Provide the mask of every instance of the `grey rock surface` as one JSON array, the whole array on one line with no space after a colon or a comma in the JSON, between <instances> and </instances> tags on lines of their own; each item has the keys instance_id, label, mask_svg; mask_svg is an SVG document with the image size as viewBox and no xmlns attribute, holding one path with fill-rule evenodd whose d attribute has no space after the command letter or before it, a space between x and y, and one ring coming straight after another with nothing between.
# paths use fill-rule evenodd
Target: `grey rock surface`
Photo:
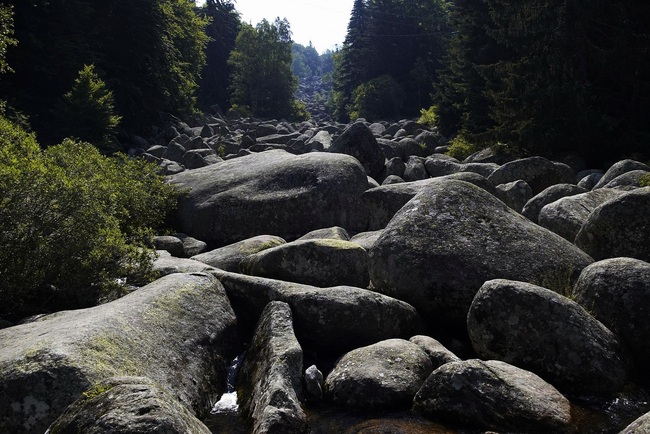
<instances>
[{"instance_id":1,"label":"grey rock surface","mask_svg":"<svg viewBox=\"0 0 650 434\"><path fill-rule=\"evenodd\" d=\"M484 358L501 360L534 372L564 392L579 395L612 395L621 389L627 379L630 366L625 353L616 336L578 304L550 290L527 283L501 279L486 281L477 294L467 315L467 328L475 351Z\"/></svg>"},{"instance_id":2,"label":"grey rock surface","mask_svg":"<svg viewBox=\"0 0 650 434\"><path fill-rule=\"evenodd\" d=\"M429 357L418 345L402 339L389 339L350 351L339 359L325 381L325 395L336 404L353 409L392 410L410 407L415 395L433 369Z\"/></svg>"},{"instance_id":3,"label":"grey rock surface","mask_svg":"<svg viewBox=\"0 0 650 434\"><path fill-rule=\"evenodd\" d=\"M441 419L454 422L461 425L503 432L562 432L567 429L571 419L571 409L570 402L552 386L536 375L503 362L491 360L484 361L474 359L445 364L432 373L418 392L414 400L414 410L437 420Z\"/></svg>"}]
</instances>

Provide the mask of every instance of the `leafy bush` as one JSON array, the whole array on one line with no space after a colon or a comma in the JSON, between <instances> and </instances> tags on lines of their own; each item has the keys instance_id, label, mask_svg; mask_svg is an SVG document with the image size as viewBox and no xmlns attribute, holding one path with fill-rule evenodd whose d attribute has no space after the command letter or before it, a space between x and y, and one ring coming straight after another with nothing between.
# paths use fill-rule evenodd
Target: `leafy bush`
<instances>
[{"instance_id":1,"label":"leafy bush","mask_svg":"<svg viewBox=\"0 0 650 434\"><path fill-rule=\"evenodd\" d=\"M436 124L437 118L437 114L438 106L432 106L427 109L420 109L420 117L417 122L432 129Z\"/></svg>"},{"instance_id":2,"label":"leafy bush","mask_svg":"<svg viewBox=\"0 0 650 434\"><path fill-rule=\"evenodd\" d=\"M641 177L640 184L641 187L650 187L650 174L646 174Z\"/></svg>"},{"instance_id":3,"label":"leafy bush","mask_svg":"<svg viewBox=\"0 0 650 434\"><path fill-rule=\"evenodd\" d=\"M478 146L468 141L464 135L460 134L451 140L447 155L451 156L461 161L479 150Z\"/></svg>"},{"instance_id":4,"label":"leafy bush","mask_svg":"<svg viewBox=\"0 0 650 434\"><path fill-rule=\"evenodd\" d=\"M176 202L177 192L157 175L155 166L122 156L111 158L102 156L94 146L69 140L41 152L34 137L0 116L0 246L0 315L15 318L46 310L75 308L92 305L120 290L117 278L128 278L131 283L144 283L151 278L151 259L154 252L147 248L153 229L160 226Z\"/></svg>"},{"instance_id":5,"label":"leafy bush","mask_svg":"<svg viewBox=\"0 0 650 434\"><path fill-rule=\"evenodd\" d=\"M362 84L353 91L353 101L348 111L351 119L363 118L370 120L391 119L398 115L403 105L403 92L400 86L395 79L388 75L383 75Z\"/></svg>"}]
</instances>

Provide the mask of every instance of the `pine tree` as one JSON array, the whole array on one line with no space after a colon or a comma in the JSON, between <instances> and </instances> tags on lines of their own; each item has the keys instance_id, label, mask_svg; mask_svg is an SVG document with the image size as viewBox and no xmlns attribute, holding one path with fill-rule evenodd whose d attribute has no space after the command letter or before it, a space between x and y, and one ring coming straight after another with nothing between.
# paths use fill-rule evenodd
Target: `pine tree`
<instances>
[{"instance_id":1,"label":"pine tree","mask_svg":"<svg viewBox=\"0 0 650 434\"><path fill-rule=\"evenodd\" d=\"M113 150L110 146L113 134L121 119L116 113L114 107L113 95L95 71L94 65L87 65L81 70L71 90L64 95L58 106L57 117L60 121L60 131L63 137L73 137L93 144L105 153Z\"/></svg>"}]
</instances>

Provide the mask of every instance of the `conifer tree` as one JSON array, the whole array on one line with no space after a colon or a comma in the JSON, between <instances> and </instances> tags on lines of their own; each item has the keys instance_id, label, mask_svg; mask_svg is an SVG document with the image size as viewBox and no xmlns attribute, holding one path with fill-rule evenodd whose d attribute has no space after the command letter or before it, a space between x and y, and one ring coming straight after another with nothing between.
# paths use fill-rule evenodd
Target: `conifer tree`
<instances>
[{"instance_id":1,"label":"conifer tree","mask_svg":"<svg viewBox=\"0 0 650 434\"><path fill-rule=\"evenodd\" d=\"M95 71L94 65L86 65L80 72L71 90L64 95L58 106L57 116L60 120L60 131L63 137L73 137L80 140L92 143L103 152L110 152L112 138L121 118L116 114L114 106L113 95Z\"/></svg>"}]
</instances>

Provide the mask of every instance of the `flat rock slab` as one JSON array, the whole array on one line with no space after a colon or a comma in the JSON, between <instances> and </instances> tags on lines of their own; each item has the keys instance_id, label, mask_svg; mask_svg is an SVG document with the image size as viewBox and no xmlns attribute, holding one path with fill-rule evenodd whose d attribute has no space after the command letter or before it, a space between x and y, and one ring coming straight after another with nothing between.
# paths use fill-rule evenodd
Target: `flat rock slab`
<instances>
[{"instance_id":1,"label":"flat rock slab","mask_svg":"<svg viewBox=\"0 0 650 434\"><path fill-rule=\"evenodd\" d=\"M193 170L189 170L168 178L170 183L189 191L179 201L178 216L182 232L216 246L223 246L263 234L275 235L287 239L295 239L313 230L326 227L339 226L355 232L365 230L367 223L367 212L359 199L367 187L367 178L364 169L353 156L333 153L312 153L296 156L283 151L273 150L230 160Z\"/></svg>"},{"instance_id":2,"label":"flat rock slab","mask_svg":"<svg viewBox=\"0 0 650 434\"><path fill-rule=\"evenodd\" d=\"M113 376L144 376L166 387L179 402L191 410L199 412L204 406L206 397L222 391L225 367L224 358L232 349L236 319L223 287L217 279L207 274L173 274L160 279L118 300L92 308L55 313L35 322L0 330L0 395L8 398L0 400L0 432L23 433L43 432L65 409L93 384Z\"/></svg>"},{"instance_id":3,"label":"flat rock slab","mask_svg":"<svg viewBox=\"0 0 650 434\"><path fill-rule=\"evenodd\" d=\"M463 426L476 427L504 432L561 432L569 425L571 418L569 401L552 386L534 374L503 362L495 361L468 360L445 364L432 373L414 398L414 410L437 420L447 420Z\"/></svg>"},{"instance_id":4,"label":"flat rock slab","mask_svg":"<svg viewBox=\"0 0 650 434\"><path fill-rule=\"evenodd\" d=\"M316 349L339 353L361 346L368 345L388 338L406 338L415 334L419 329L421 321L415 309L407 303L369 290L346 286L322 288L258 277L218 271L212 273L221 280L236 310L241 313L240 317L256 321L264 308L271 301L277 300L287 302L292 308L295 331L301 343Z\"/></svg>"},{"instance_id":5,"label":"flat rock slab","mask_svg":"<svg viewBox=\"0 0 650 434\"><path fill-rule=\"evenodd\" d=\"M303 353L293 331L292 313L290 307L285 302L273 301L266 306L256 327L251 345L246 354L239 373L238 390L242 413L252 420L252 434L270 433L300 433L306 431L306 416L301 407L302 393L302 375Z\"/></svg>"},{"instance_id":6,"label":"flat rock slab","mask_svg":"<svg viewBox=\"0 0 650 434\"><path fill-rule=\"evenodd\" d=\"M107 433L118 434L148 433L185 434L210 434L211 432L196 416L180 403L166 390L149 379L142 377L116 377L99 383L84 392L82 396L65 411L49 429L48 434L82 433L87 434L103 434Z\"/></svg>"}]
</instances>

